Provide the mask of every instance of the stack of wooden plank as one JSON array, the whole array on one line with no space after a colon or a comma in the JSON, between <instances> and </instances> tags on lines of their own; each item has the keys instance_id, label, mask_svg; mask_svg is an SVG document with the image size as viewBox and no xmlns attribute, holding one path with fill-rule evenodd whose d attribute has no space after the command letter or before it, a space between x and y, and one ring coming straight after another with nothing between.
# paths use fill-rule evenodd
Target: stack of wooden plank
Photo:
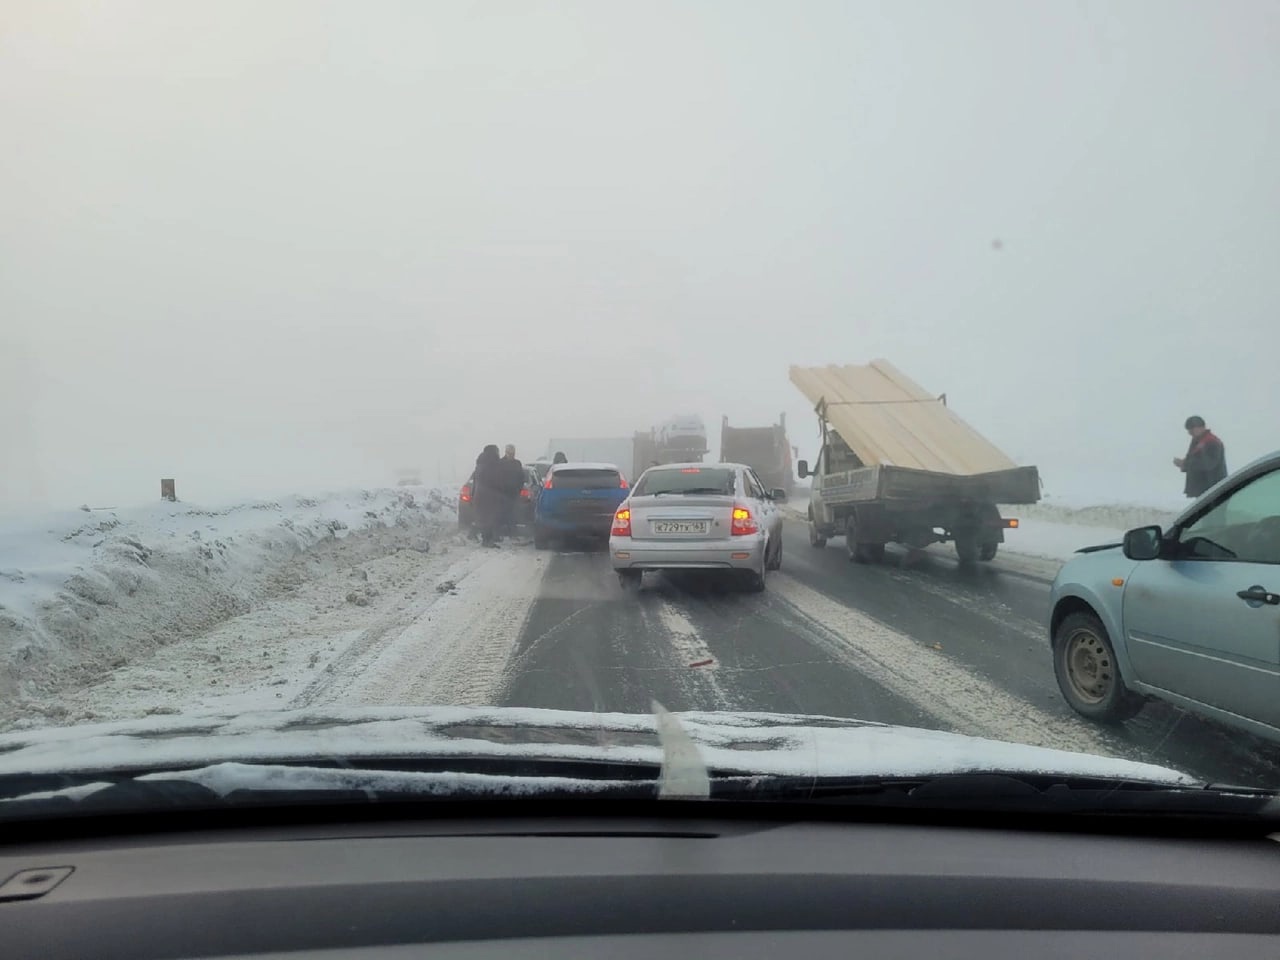
<instances>
[{"instance_id":1,"label":"stack of wooden plank","mask_svg":"<svg viewBox=\"0 0 1280 960\"><path fill-rule=\"evenodd\" d=\"M940 395L930 394L887 361L877 359L866 365L790 367L790 379L826 418L830 429L834 429L864 464L902 467L966 476L1013 469L1017 464L952 411Z\"/></svg>"}]
</instances>

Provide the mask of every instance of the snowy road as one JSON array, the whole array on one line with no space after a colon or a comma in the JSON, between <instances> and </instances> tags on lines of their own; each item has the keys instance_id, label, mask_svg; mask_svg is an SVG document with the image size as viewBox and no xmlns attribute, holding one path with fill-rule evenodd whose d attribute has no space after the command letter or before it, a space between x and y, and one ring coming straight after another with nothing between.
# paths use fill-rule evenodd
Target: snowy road
<instances>
[{"instance_id":1,"label":"snowy road","mask_svg":"<svg viewBox=\"0 0 1280 960\"><path fill-rule=\"evenodd\" d=\"M838 541L819 551L809 546L802 524L791 522L784 538L785 565L762 596L743 593L715 582L649 575L639 596L623 594L602 552L538 552L523 543L485 551L455 534L437 539L429 550L407 549L403 535L383 553L373 540L339 541L299 555L281 574L282 592L203 634L164 646L61 698L61 722L193 712L360 705L487 704L646 713L654 700L673 710L738 709L857 717L1161 763L1218 781L1280 784L1280 751L1156 704L1122 729L1106 729L1084 722L1066 707L1055 685L1043 626L1051 567L1009 555L975 569L961 569L943 550L912 554L892 549L884 565L853 566Z\"/></svg>"}]
</instances>

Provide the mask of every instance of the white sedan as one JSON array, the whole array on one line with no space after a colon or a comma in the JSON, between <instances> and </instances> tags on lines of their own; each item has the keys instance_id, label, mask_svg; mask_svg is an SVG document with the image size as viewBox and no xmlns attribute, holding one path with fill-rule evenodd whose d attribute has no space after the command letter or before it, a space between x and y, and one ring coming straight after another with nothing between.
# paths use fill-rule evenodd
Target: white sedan
<instances>
[{"instance_id":1,"label":"white sedan","mask_svg":"<svg viewBox=\"0 0 1280 960\"><path fill-rule=\"evenodd\" d=\"M782 516L777 503L786 499L785 490L768 490L750 467L740 464L679 463L652 467L644 473L615 513L610 539L610 558L624 588L638 588L645 570L722 570L745 579L749 590L763 591L768 571L780 569L782 561Z\"/></svg>"}]
</instances>

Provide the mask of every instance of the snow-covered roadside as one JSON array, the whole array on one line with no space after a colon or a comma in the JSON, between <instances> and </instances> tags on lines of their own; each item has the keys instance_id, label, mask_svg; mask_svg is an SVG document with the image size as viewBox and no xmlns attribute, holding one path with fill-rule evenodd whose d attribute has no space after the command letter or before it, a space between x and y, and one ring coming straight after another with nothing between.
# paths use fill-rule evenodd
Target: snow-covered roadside
<instances>
[{"instance_id":1,"label":"snow-covered roadside","mask_svg":"<svg viewBox=\"0 0 1280 960\"><path fill-rule=\"evenodd\" d=\"M112 671L99 680L60 694L54 715L33 706L19 728L165 715L233 714L290 708L419 704L488 704L498 698L512 649L540 585L546 558L526 546L484 551L451 528L433 541L429 553L403 544L393 527L319 545L282 566L276 579L286 585L277 596L192 638L164 647Z\"/></svg>"},{"instance_id":2,"label":"snow-covered roadside","mask_svg":"<svg viewBox=\"0 0 1280 960\"><path fill-rule=\"evenodd\" d=\"M76 511L0 524L0 725L37 714L54 722L67 712L67 695L177 641L190 639L225 621L246 614L313 577L307 565L342 565L407 549L417 556L454 524L450 502L437 493L420 488L393 488L210 507L165 502L124 510ZM367 583L353 583L336 602L356 608L369 602L371 591Z\"/></svg>"},{"instance_id":3,"label":"snow-covered roadside","mask_svg":"<svg viewBox=\"0 0 1280 960\"><path fill-rule=\"evenodd\" d=\"M1004 514L1019 517L1019 529L1006 532L1006 551L1034 557L1065 561L1081 548L1094 545L1119 542L1127 529L1152 524L1169 525L1177 514L1160 508L1129 505L1100 505L1084 507L1067 507L1042 503L1004 508Z\"/></svg>"}]
</instances>

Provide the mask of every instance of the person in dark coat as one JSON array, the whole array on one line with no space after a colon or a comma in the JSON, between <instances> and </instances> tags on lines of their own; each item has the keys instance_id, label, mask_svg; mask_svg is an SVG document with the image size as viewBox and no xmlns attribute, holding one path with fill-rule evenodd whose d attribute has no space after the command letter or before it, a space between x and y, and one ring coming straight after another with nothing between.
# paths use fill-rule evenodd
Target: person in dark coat
<instances>
[{"instance_id":1,"label":"person in dark coat","mask_svg":"<svg viewBox=\"0 0 1280 960\"><path fill-rule=\"evenodd\" d=\"M520 496L526 481L523 464L515 456L515 448L513 444L506 444L504 455L500 462L503 485L503 504L499 527L500 534L509 537L514 536L516 513Z\"/></svg>"},{"instance_id":2,"label":"person in dark coat","mask_svg":"<svg viewBox=\"0 0 1280 960\"><path fill-rule=\"evenodd\" d=\"M566 454L560 451L559 451L554 454L553 460L553 464L563 464L569 462Z\"/></svg>"},{"instance_id":3,"label":"person in dark coat","mask_svg":"<svg viewBox=\"0 0 1280 960\"><path fill-rule=\"evenodd\" d=\"M1185 422L1185 427L1191 439L1187 454L1182 458L1175 458L1173 462L1185 475L1184 494L1190 498L1198 497L1228 474L1225 459L1225 448L1223 442L1207 428L1205 421L1201 416L1191 416Z\"/></svg>"},{"instance_id":4,"label":"person in dark coat","mask_svg":"<svg viewBox=\"0 0 1280 960\"><path fill-rule=\"evenodd\" d=\"M497 446L489 443L476 460L473 496L476 524L480 531L483 544L496 547L496 530L501 517L504 499L503 469Z\"/></svg>"}]
</instances>

